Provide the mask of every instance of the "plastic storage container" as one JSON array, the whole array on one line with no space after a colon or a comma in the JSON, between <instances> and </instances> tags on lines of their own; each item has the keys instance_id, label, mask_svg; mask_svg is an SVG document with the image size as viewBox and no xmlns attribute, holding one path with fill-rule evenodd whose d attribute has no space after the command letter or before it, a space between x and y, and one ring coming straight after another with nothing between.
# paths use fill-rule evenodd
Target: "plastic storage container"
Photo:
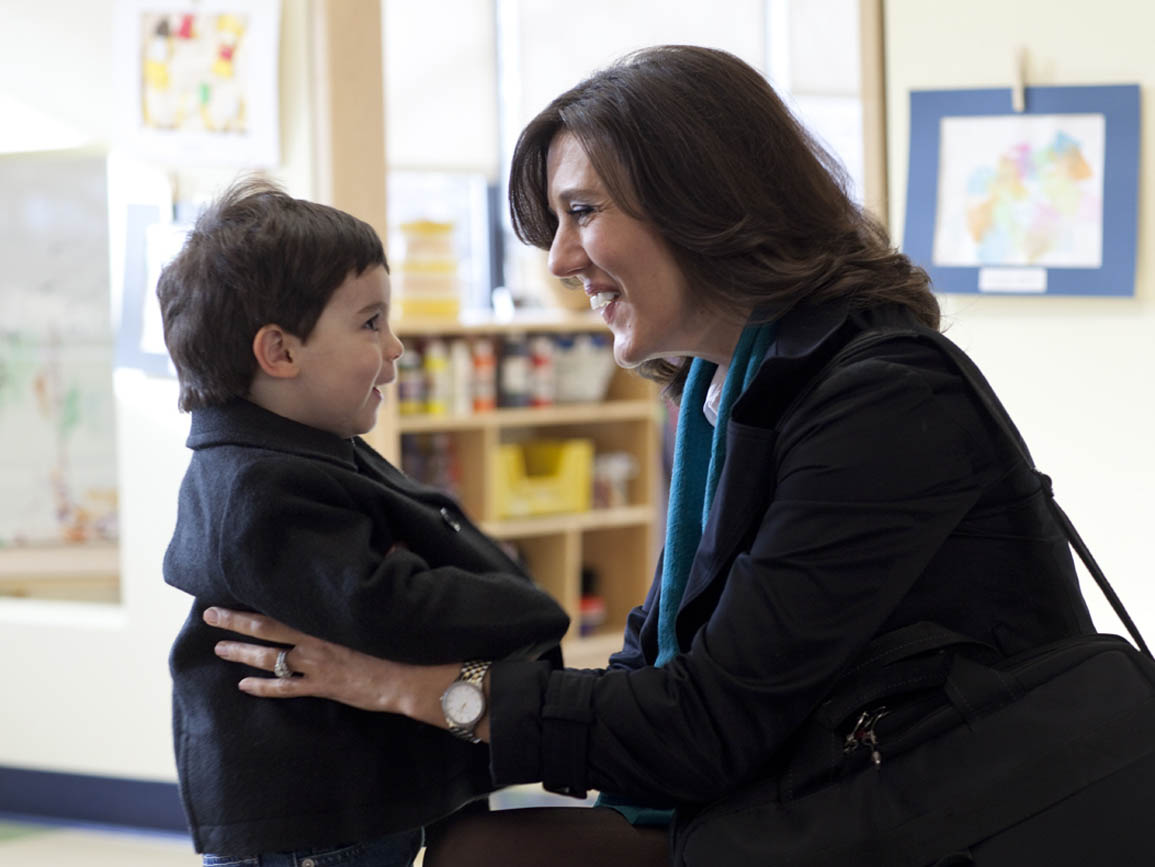
<instances>
[{"instance_id":1,"label":"plastic storage container","mask_svg":"<svg viewBox=\"0 0 1155 867\"><path fill-rule=\"evenodd\" d=\"M523 517L560 512L582 512L590 510L594 445L589 439L568 439L564 440L539 440L521 444L504 444L499 447L497 471L499 480L496 489L498 515L503 518Z\"/></svg>"}]
</instances>

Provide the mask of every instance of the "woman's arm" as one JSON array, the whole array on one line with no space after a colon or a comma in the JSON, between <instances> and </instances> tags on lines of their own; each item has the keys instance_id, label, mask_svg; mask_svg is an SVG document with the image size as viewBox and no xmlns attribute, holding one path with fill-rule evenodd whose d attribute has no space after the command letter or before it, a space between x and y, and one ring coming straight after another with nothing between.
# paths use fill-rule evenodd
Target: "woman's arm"
<instances>
[{"instance_id":1,"label":"woman's arm","mask_svg":"<svg viewBox=\"0 0 1155 867\"><path fill-rule=\"evenodd\" d=\"M363 710L397 713L443 729L448 728L439 697L458 674L461 664L419 666L385 660L308 635L263 615L210 607L203 615L206 623L241 635L292 647L285 660L297 675L289 678L246 677L237 684L245 693L266 698L292 698L309 696L334 700ZM215 651L221 658L272 672L281 648L225 640L216 644ZM489 736L489 720L486 714L475 729L474 735L487 742ZM482 686L489 696L489 678L487 674Z\"/></svg>"}]
</instances>

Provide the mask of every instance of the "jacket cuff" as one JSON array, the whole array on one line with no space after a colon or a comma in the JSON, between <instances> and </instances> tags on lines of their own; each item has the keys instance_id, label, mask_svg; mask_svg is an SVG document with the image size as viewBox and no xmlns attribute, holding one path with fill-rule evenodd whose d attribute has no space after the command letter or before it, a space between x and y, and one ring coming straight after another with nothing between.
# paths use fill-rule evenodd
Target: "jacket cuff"
<instances>
[{"instance_id":1,"label":"jacket cuff","mask_svg":"<svg viewBox=\"0 0 1155 867\"><path fill-rule=\"evenodd\" d=\"M589 733L593 718L591 698L596 677L594 672L561 670L551 674L547 685L544 705L542 709L542 785L546 790L579 798L587 797L588 762L587 757Z\"/></svg>"},{"instance_id":2,"label":"jacket cuff","mask_svg":"<svg viewBox=\"0 0 1155 867\"><path fill-rule=\"evenodd\" d=\"M541 781L542 712L546 687L552 666L548 662L510 660L494 662L490 670L490 772L494 785L499 787Z\"/></svg>"}]
</instances>

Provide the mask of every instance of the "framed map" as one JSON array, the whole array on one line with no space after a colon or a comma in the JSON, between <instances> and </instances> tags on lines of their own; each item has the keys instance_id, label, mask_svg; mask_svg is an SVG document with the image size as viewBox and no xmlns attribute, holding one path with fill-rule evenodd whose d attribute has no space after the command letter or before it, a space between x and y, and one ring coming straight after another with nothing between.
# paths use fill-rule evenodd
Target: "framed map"
<instances>
[{"instance_id":1,"label":"framed map","mask_svg":"<svg viewBox=\"0 0 1155 867\"><path fill-rule=\"evenodd\" d=\"M1025 112L1011 111L1011 90L912 91L910 169L904 239L904 251L928 271L937 291L1125 296L1134 294L1139 138L1137 85L1025 88Z\"/></svg>"}]
</instances>

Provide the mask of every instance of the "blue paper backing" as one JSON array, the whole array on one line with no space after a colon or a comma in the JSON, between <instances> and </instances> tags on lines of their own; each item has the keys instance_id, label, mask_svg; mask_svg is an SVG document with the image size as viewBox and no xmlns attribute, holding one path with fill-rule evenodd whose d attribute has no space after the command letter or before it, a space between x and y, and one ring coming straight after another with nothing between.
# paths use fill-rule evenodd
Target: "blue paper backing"
<instances>
[{"instance_id":1,"label":"blue paper backing","mask_svg":"<svg viewBox=\"0 0 1155 867\"><path fill-rule=\"evenodd\" d=\"M1100 268L1047 268L1046 295L1133 296L1137 239L1140 93L1138 85L1073 87L1025 87L1025 113L1045 115L1068 114L1102 114L1105 119L1104 185L1102 263ZM933 256L937 208L941 121L944 117L1013 115L1011 89L912 91L910 95L910 136L908 185L903 251L927 271L937 292L978 293L979 267L935 266Z\"/></svg>"}]
</instances>

